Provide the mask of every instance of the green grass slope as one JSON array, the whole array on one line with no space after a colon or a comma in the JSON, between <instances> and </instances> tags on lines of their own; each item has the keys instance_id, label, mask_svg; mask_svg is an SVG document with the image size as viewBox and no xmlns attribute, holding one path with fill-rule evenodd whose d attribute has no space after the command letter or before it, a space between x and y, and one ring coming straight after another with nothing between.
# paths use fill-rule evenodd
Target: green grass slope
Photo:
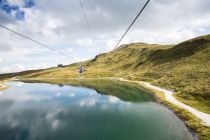
<instances>
[{"instance_id":1,"label":"green grass slope","mask_svg":"<svg viewBox=\"0 0 210 140\"><path fill-rule=\"evenodd\" d=\"M210 35L207 35L186 41L176 45L160 45L156 44L136 43L124 45L121 46L117 49L108 53L101 54L95 57L94 59L79 63L72 64L64 67L65 68L54 68L33 72L19 77L22 78L71 78L78 77L78 68L83 65L86 69L86 72L84 73L84 77L105 77L109 76L124 77L130 79L147 81L157 85L171 89L176 92L175 96L180 100L185 103L196 108L201 111L208 113L210 113Z\"/></svg>"}]
</instances>

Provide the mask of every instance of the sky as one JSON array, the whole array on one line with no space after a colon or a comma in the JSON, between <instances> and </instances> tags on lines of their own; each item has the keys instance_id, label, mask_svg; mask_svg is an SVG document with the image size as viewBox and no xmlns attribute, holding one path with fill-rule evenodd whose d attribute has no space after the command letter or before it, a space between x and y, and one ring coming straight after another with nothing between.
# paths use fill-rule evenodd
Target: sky
<instances>
[{"instance_id":1,"label":"sky","mask_svg":"<svg viewBox=\"0 0 210 140\"><path fill-rule=\"evenodd\" d=\"M91 31L89 30L81 9L79 0L0 0L0 24L32 38L35 40L54 48L69 56L69 59L59 54L23 38L0 27L0 73L16 72L26 70L53 67L58 65L56 64L68 64L93 58L100 53L111 51L117 42L139 11L146 1L147 0L81 0L87 15ZM210 34L210 0L151 0L148 6L120 44L124 44L134 42L141 42L163 44L176 44L182 41L205 34Z\"/></svg>"}]
</instances>

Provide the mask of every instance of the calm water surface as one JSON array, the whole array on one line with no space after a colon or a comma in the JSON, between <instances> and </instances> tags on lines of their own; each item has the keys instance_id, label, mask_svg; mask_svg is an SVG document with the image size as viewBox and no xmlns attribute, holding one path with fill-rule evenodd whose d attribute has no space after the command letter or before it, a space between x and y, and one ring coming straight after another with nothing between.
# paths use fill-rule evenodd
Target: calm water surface
<instances>
[{"instance_id":1,"label":"calm water surface","mask_svg":"<svg viewBox=\"0 0 210 140\"><path fill-rule=\"evenodd\" d=\"M3 140L189 140L193 139L191 134L180 119L176 117L173 113L164 107L153 101L153 99L139 102L140 103L125 102L116 97L112 96L103 95L92 89L82 87L66 86L61 87L57 85L31 83L11 82L6 84L11 87L5 90L0 92L0 139ZM142 94L140 90L137 94Z\"/></svg>"}]
</instances>

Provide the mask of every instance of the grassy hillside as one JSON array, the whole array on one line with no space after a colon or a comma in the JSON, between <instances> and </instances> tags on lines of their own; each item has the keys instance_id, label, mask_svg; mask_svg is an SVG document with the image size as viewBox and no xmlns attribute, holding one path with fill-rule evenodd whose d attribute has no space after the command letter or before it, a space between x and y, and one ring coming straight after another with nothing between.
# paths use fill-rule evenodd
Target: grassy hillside
<instances>
[{"instance_id":1,"label":"grassy hillside","mask_svg":"<svg viewBox=\"0 0 210 140\"><path fill-rule=\"evenodd\" d=\"M204 112L210 113L210 35L207 35L183 42L179 44L175 45L163 45L140 43L136 43L125 45L123 45L117 49L108 53L101 54L97 56L93 59L88 61L73 64L66 66L63 68L53 68L29 73L19 77L20 78L67 78L78 77L78 68L83 65L87 70L84 75L84 77L104 77L111 76L122 77L130 79L147 81L157 85L171 89L176 92L175 96L181 100L181 101L194 107Z\"/></svg>"}]
</instances>

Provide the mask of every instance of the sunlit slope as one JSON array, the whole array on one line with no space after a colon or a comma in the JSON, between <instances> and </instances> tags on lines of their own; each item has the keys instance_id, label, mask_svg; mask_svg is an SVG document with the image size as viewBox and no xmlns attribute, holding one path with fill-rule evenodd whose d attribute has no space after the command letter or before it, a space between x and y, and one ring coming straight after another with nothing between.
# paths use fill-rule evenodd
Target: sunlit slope
<instances>
[{"instance_id":1,"label":"sunlit slope","mask_svg":"<svg viewBox=\"0 0 210 140\"><path fill-rule=\"evenodd\" d=\"M105 77L112 76L123 77L131 79L139 80L148 81L161 86L175 90L177 98L181 99L185 103L195 107L200 110L206 112L210 113L210 35L208 35L189 40L184 42L177 45L161 45L140 43L136 43L127 45L123 45L117 49L108 53L98 55L94 59L87 61L70 65L63 68L53 68L29 74L24 76L26 78L70 78L78 76L78 68L83 65L87 70L84 75L84 77Z\"/></svg>"}]
</instances>

